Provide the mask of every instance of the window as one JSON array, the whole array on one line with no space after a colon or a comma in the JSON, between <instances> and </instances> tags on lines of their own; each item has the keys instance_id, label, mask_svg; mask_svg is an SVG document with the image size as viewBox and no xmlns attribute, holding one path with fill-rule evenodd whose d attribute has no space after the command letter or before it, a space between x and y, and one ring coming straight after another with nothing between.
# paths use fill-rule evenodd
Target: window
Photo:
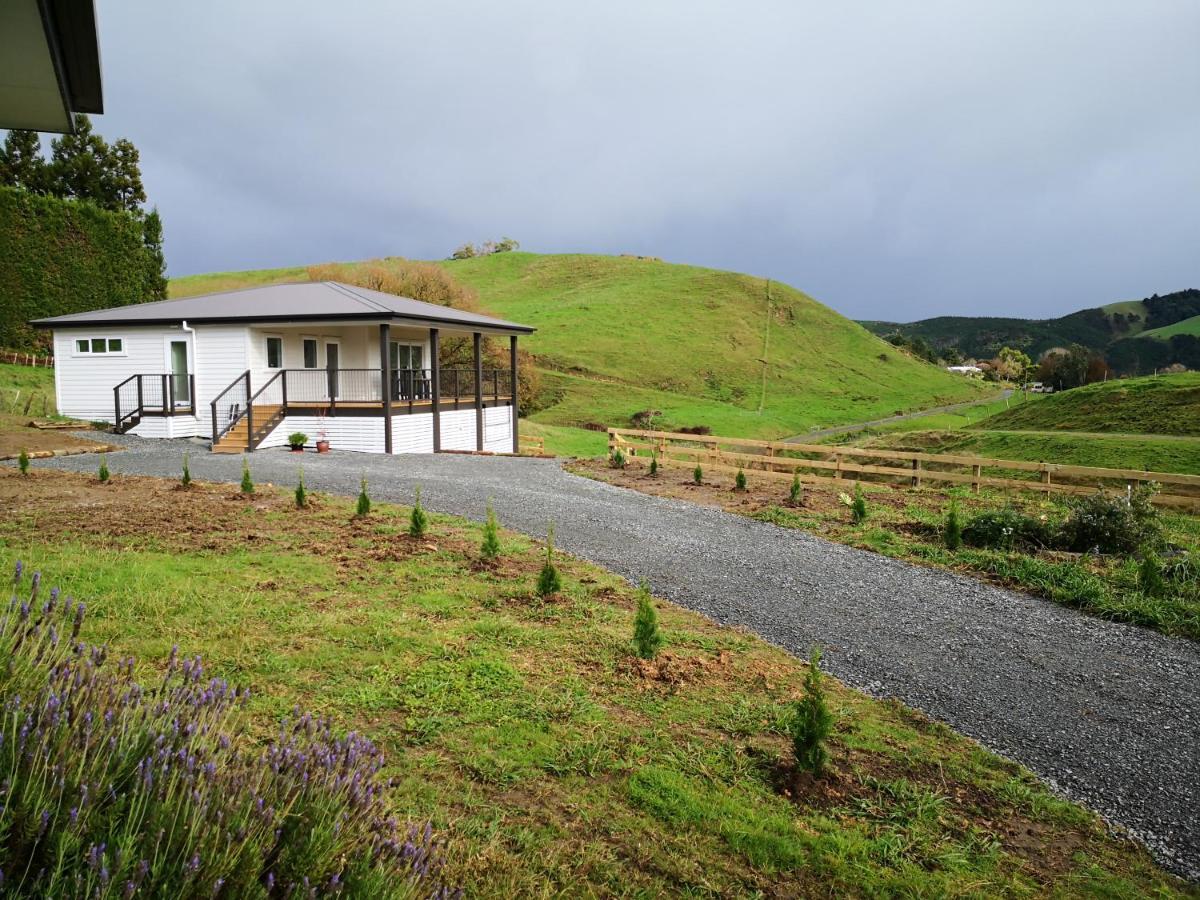
<instances>
[{"instance_id":1,"label":"window","mask_svg":"<svg viewBox=\"0 0 1200 900\"><path fill-rule=\"evenodd\" d=\"M305 338L302 340L303 352L303 366L307 369L314 369L318 367L318 341L314 338Z\"/></svg>"},{"instance_id":2,"label":"window","mask_svg":"<svg viewBox=\"0 0 1200 900\"><path fill-rule=\"evenodd\" d=\"M389 350L390 356L390 364L393 371L416 370L422 370L423 345L417 344L407 344L399 342L391 342Z\"/></svg>"},{"instance_id":3,"label":"window","mask_svg":"<svg viewBox=\"0 0 1200 900\"><path fill-rule=\"evenodd\" d=\"M76 339L75 348L77 354L95 355L106 354L123 354L123 339L117 338L92 338L88 339Z\"/></svg>"},{"instance_id":4,"label":"window","mask_svg":"<svg viewBox=\"0 0 1200 900\"><path fill-rule=\"evenodd\" d=\"M266 345L267 367L273 369L279 369L283 367L283 337L271 336L266 337Z\"/></svg>"}]
</instances>

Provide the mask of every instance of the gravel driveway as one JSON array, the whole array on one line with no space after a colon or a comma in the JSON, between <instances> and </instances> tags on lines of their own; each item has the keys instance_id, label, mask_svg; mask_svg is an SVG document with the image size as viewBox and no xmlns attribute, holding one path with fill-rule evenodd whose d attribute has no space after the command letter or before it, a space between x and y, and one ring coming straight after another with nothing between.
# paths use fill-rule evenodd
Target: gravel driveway
<instances>
[{"instance_id":1,"label":"gravel driveway","mask_svg":"<svg viewBox=\"0 0 1200 900\"><path fill-rule=\"evenodd\" d=\"M1096 619L1053 604L945 572L922 568L710 508L640 494L565 473L555 460L439 455L385 456L334 452L302 457L308 487L353 496L365 472L373 498L409 502L418 483L427 507L480 520L490 496L503 525L539 537L553 519L559 546L635 581L646 577L655 593L723 623L741 625L798 655L822 644L828 670L847 683L877 696L898 698L1032 769L1048 783L1136 833L1168 868L1198 880L1200 871L1200 644ZM182 452L189 449L194 478L237 482L242 457L211 455L200 443L113 436L129 449L107 457L112 472L178 477ZM298 459L284 450L266 450L249 457L256 482L295 483ZM39 460L37 466L94 472L95 456Z\"/></svg>"}]
</instances>

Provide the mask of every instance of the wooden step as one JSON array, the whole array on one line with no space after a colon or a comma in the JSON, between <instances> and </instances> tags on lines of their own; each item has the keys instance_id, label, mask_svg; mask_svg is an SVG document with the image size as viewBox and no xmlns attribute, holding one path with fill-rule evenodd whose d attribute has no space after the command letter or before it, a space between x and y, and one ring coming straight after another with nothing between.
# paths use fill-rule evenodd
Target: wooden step
<instances>
[{"instance_id":1,"label":"wooden step","mask_svg":"<svg viewBox=\"0 0 1200 900\"><path fill-rule=\"evenodd\" d=\"M210 450L215 453L242 453L247 451L249 424L247 418L243 417L230 428ZM255 442L261 441L279 424L282 405L259 405L253 406L254 432Z\"/></svg>"}]
</instances>

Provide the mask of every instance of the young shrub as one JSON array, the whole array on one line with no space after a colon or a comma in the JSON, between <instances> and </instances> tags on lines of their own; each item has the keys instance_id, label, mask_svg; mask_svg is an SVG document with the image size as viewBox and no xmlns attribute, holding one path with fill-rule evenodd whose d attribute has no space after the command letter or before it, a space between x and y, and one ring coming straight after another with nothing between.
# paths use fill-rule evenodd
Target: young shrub
<instances>
[{"instance_id":1,"label":"young shrub","mask_svg":"<svg viewBox=\"0 0 1200 900\"><path fill-rule=\"evenodd\" d=\"M105 483L109 481L110 475L106 460L106 454L101 452L98 473L98 478L101 483Z\"/></svg>"},{"instance_id":2,"label":"young shrub","mask_svg":"<svg viewBox=\"0 0 1200 900\"><path fill-rule=\"evenodd\" d=\"M302 468L298 470L298 483L294 493L295 501L296 508L304 508L307 504L307 495L304 482Z\"/></svg>"},{"instance_id":3,"label":"young shrub","mask_svg":"<svg viewBox=\"0 0 1200 900\"><path fill-rule=\"evenodd\" d=\"M803 696L796 704L790 723L790 729L796 766L800 770L819 777L823 772L828 760L826 741L832 729L833 717L824 697L820 667L821 654L819 648L814 648L810 656L809 669L805 677Z\"/></svg>"},{"instance_id":4,"label":"young shrub","mask_svg":"<svg viewBox=\"0 0 1200 900\"><path fill-rule=\"evenodd\" d=\"M410 516L409 535L414 538L419 539L424 537L427 533L429 521L427 513L424 510L421 503L421 490L419 485L415 490L415 500Z\"/></svg>"},{"instance_id":5,"label":"young shrub","mask_svg":"<svg viewBox=\"0 0 1200 900\"><path fill-rule=\"evenodd\" d=\"M241 492L245 495L250 495L254 493L255 487L251 475L247 460L243 457L242 475L240 485Z\"/></svg>"},{"instance_id":6,"label":"young shrub","mask_svg":"<svg viewBox=\"0 0 1200 900\"><path fill-rule=\"evenodd\" d=\"M1138 588L1149 597L1162 597L1166 592L1166 582L1164 578L1162 563L1156 554L1151 550L1146 550L1139 565L1138 572Z\"/></svg>"},{"instance_id":7,"label":"young shrub","mask_svg":"<svg viewBox=\"0 0 1200 900\"><path fill-rule=\"evenodd\" d=\"M693 472L693 479L695 484L698 485L702 484L703 474L701 466L697 464Z\"/></svg>"},{"instance_id":8,"label":"young shrub","mask_svg":"<svg viewBox=\"0 0 1200 900\"><path fill-rule=\"evenodd\" d=\"M308 435L301 432L295 432L288 436L289 447L293 450L302 450L308 441Z\"/></svg>"},{"instance_id":9,"label":"young shrub","mask_svg":"<svg viewBox=\"0 0 1200 900\"><path fill-rule=\"evenodd\" d=\"M189 487L192 481L189 464L189 453L185 452L183 456L181 479L181 483L184 488Z\"/></svg>"},{"instance_id":10,"label":"young shrub","mask_svg":"<svg viewBox=\"0 0 1200 900\"><path fill-rule=\"evenodd\" d=\"M952 500L947 513L944 537L945 547L953 552L961 548L962 542L962 527L960 519L957 500Z\"/></svg>"},{"instance_id":11,"label":"young shrub","mask_svg":"<svg viewBox=\"0 0 1200 900\"><path fill-rule=\"evenodd\" d=\"M651 477L657 477L658 471L658 464L657 459L652 458L650 464L649 469L649 473Z\"/></svg>"},{"instance_id":12,"label":"young shrub","mask_svg":"<svg viewBox=\"0 0 1200 900\"><path fill-rule=\"evenodd\" d=\"M735 483L734 490L740 492L745 492L747 488L747 481L745 473L743 469L739 467L735 477Z\"/></svg>"},{"instance_id":13,"label":"young shrub","mask_svg":"<svg viewBox=\"0 0 1200 900\"><path fill-rule=\"evenodd\" d=\"M1125 493L1112 494L1102 490L1090 496L1069 501L1070 511L1062 526L1060 534L1063 549L1085 553L1132 553L1142 547L1152 549L1162 544L1162 528L1158 510L1152 505L1152 499L1159 487L1155 484L1147 484Z\"/></svg>"},{"instance_id":14,"label":"young shrub","mask_svg":"<svg viewBox=\"0 0 1200 900\"><path fill-rule=\"evenodd\" d=\"M610 467L620 469L625 468L627 461L623 452L620 448L616 448L612 453L609 460Z\"/></svg>"},{"instance_id":15,"label":"young shrub","mask_svg":"<svg viewBox=\"0 0 1200 900\"><path fill-rule=\"evenodd\" d=\"M1008 550L1015 548L1026 550L1038 550L1053 546L1055 542L1054 528L1048 521L1026 515L1014 507L1006 507L1001 509L984 511L973 516L962 529L962 541L968 545L993 549Z\"/></svg>"},{"instance_id":16,"label":"young shrub","mask_svg":"<svg viewBox=\"0 0 1200 900\"><path fill-rule=\"evenodd\" d=\"M363 518L369 514L371 507L371 501L367 492L367 480L364 473L360 481L360 492L357 499L356 510L356 515Z\"/></svg>"},{"instance_id":17,"label":"young shrub","mask_svg":"<svg viewBox=\"0 0 1200 900\"><path fill-rule=\"evenodd\" d=\"M29 470L30 463L30 459L26 450L22 449L18 457L18 467L21 475L27 475Z\"/></svg>"},{"instance_id":18,"label":"young shrub","mask_svg":"<svg viewBox=\"0 0 1200 900\"><path fill-rule=\"evenodd\" d=\"M649 660L654 658L664 642L658 626L658 618L647 584L643 581L638 592L637 609L634 625L633 646L638 657Z\"/></svg>"},{"instance_id":19,"label":"young shrub","mask_svg":"<svg viewBox=\"0 0 1200 900\"><path fill-rule=\"evenodd\" d=\"M855 525L862 524L867 519L868 513L867 504L860 483L856 482L853 497L851 504L851 513L852 521Z\"/></svg>"},{"instance_id":20,"label":"young shrub","mask_svg":"<svg viewBox=\"0 0 1200 900\"><path fill-rule=\"evenodd\" d=\"M487 504L486 520L484 525L480 551L482 558L487 561L492 561L499 557L501 550L498 532L498 524L490 498Z\"/></svg>"},{"instance_id":21,"label":"young shrub","mask_svg":"<svg viewBox=\"0 0 1200 900\"><path fill-rule=\"evenodd\" d=\"M802 496L803 488L798 473L794 473L793 479L789 489L789 504L792 506L799 506L802 501Z\"/></svg>"},{"instance_id":22,"label":"young shrub","mask_svg":"<svg viewBox=\"0 0 1200 900\"><path fill-rule=\"evenodd\" d=\"M560 573L554 563L554 527L552 522L548 528L546 543L546 558L537 581L536 590L539 597L545 598L562 590L562 581Z\"/></svg>"},{"instance_id":23,"label":"young shrub","mask_svg":"<svg viewBox=\"0 0 1200 900\"><path fill-rule=\"evenodd\" d=\"M442 861L430 828L400 825L392 816L384 756L370 741L356 734L337 734L328 722L296 711L271 740L262 741L246 710L250 693L209 674L198 657L181 659L173 649L164 674L141 686L134 679L135 663L80 641L85 608L55 591L39 600L37 574L26 600L18 603L16 591L25 591L18 564L13 603L0 621L0 745L4 750L5 794L0 816L0 893L31 897L376 897L455 896L434 883Z\"/></svg>"}]
</instances>

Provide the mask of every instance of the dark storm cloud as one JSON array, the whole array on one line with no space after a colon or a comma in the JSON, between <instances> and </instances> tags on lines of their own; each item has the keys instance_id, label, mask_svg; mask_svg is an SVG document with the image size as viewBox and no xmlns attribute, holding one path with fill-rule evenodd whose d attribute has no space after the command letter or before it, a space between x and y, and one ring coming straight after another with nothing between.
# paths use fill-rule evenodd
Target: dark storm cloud
<instances>
[{"instance_id":1,"label":"dark storm cloud","mask_svg":"<svg viewBox=\"0 0 1200 900\"><path fill-rule=\"evenodd\" d=\"M638 252L784 279L854 317L911 318L946 312L1041 315L1200 284L1200 56L1200 4L1193 2L682 3L666 2L447 4L246 2L164 3L99 0L107 114L97 122L102 134L130 136L141 148L148 190L165 217L172 274L382 256L441 257L460 242L509 234L540 251Z\"/></svg>"}]
</instances>

